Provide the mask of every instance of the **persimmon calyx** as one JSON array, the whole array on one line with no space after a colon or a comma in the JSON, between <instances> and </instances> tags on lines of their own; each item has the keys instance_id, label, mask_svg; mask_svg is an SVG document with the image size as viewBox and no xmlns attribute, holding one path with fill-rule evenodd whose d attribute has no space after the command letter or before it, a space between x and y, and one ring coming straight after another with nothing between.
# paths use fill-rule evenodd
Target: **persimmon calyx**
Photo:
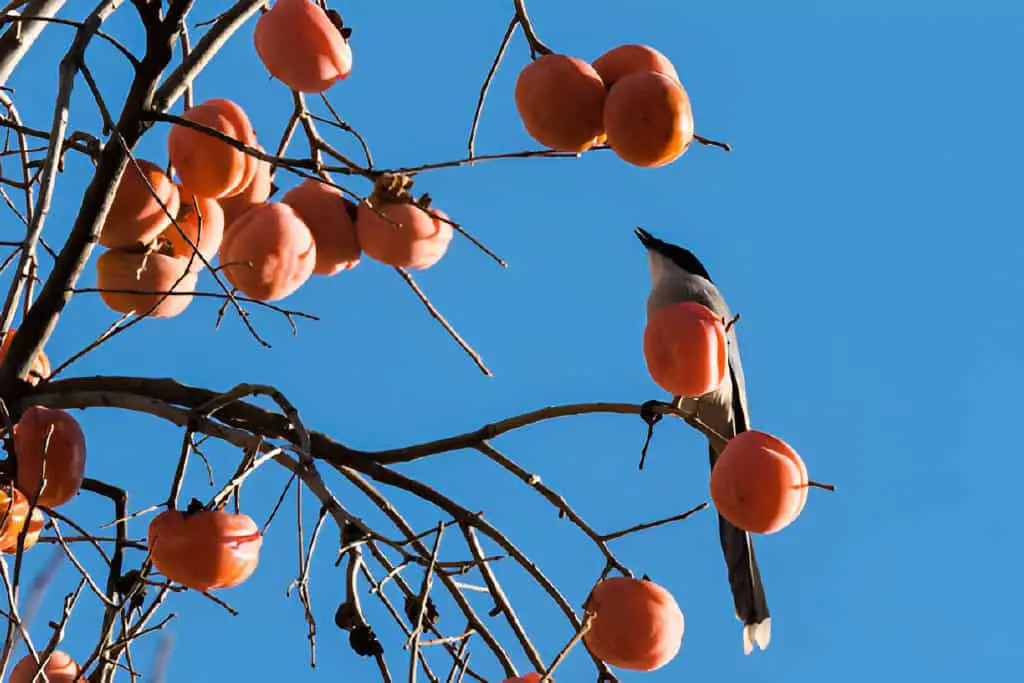
<instances>
[{"instance_id":1,"label":"persimmon calyx","mask_svg":"<svg viewBox=\"0 0 1024 683\"><path fill-rule=\"evenodd\" d=\"M183 512L183 517L188 517L190 516L206 510L205 504L197 498L192 498L186 509Z\"/></svg>"},{"instance_id":2,"label":"persimmon calyx","mask_svg":"<svg viewBox=\"0 0 1024 683\"><path fill-rule=\"evenodd\" d=\"M414 184L413 177L399 173L383 173L374 180L374 187L369 198L372 203L380 201L396 203L406 202L415 203L410 190Z\"/></svg>"}]
</instances>

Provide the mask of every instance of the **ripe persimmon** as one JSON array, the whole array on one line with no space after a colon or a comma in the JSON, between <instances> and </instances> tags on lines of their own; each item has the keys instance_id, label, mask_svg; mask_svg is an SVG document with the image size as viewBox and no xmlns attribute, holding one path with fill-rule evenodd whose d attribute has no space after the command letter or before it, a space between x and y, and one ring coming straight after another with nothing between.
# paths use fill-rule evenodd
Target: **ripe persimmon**
<instances>
[{"instance_id":1,"label":"ripe persimmon","mask_svg":"<svg viewBox=\"0 0 1024 683\"><path fill-rule=\"evenodd\" d=\"M194 503L187 511L165 510L152 520L148 529L148 542L153 564L167 578L193 589L201 591L237 586L251 576L257 567L262 540L261 531L248 515L227 513L221 510L206 510Z\"/></svg>"},{"instance_id":2,"label":"ripe persimmon","mask_svg":"<svg viewBox=\"0 0 1024 683\"><path fill-rule=\"evenodd\" d=\"M675 396L698 397L718 388L723 381L728 367L725 325L721 317L699 303L689 301L664 306L655 310L648 318L643 337L643 350L649 374L660 387Z\"/></svg>"},{"instance_id":3,"label":"ripe persimmon","mask_svg":"<svg viewBox=\"0 0 1024 683\"><path fill-rule=\"evenodd\" d=\"M46 353L40 350L30 367L29 374L27 380L33 386L37 385L41 380L49 377L51 370L50 362ZM13 341L14 336L16 332L16 328L10 329L0 345L0 363L2 363Z\"/></svg>"},{"instance_id":4,"label":"ripe persimmon","mask_svg":"<svg viewBox=\"0 0 1024 683\"><path fill-rule=\"evenodd\" d=\"M360 262L361 250L355 226L357 207L340 190L311 178L307 179L284 194L281 201L291 206L310 229L316 244L316 265L313 272L318 275L331 275L353 268Z\"/></svg>"},{"instance_id":5,"label":"ripe persimmon","mask_svg":"<svg viewBox=\"0 0 1024 683\"><path fill-rule=\"evenodd\" d=\"M665 665L675 657L681 647L684 633L684 617L679 605L668 590L648 580L625 577L612 577L601 581L595 585L585 603L585 609L596 613L590 629L583 637L588 650L596 657L615 667L639 671L653 671Z\"/></svg>"},{"instance_id":6,"label":"ripe persimmon","mask_svg":"<svg viewBox=\"0 0 1024 683\"><path fill-rule=\"evenodd\" d=\"M749 430L740 433L730 439L713 467L710 480L711 497L719 513L736 527L751 533L770 534L781 530L793 522L803 510L807 497L809 482L806 465L794 449L779 438L761 431Z\"/></svg>"},{"instance_id":7,"label":"ripe persimmon","mask_svg":"<svg viewBox=\"0 0 1024 683\"><path fill-rule=\"evenodd\" d=\"M133 311L140 316L147 313L152 318L170 318L181 314L191 302L197 283L198 271L188 269L190 259L155 253L147 254L108 250L97 259L97 287L101 289L100 295L105 304L112 310L119 313L127 313Z\"/></svg>"},{"instance_id":8,"label":"ripe persimmon","mask_svg":"<svg viewBox=\"0 0 1024 683\"><path fill-rule=\"evenodd\" d=\"M75 417L66 411L34 405L25 411L14 428L14 443L17 460L16 484L29 501L52 508L56 508L68 502L79 492L84 475L86 460L86 444L84 432ZM35 496L42 484L42 489L37 500Z\"/></svg>"},{"instance_id":9,"label":"ripe persimmon","mask_svg":"<svg viewBox=\"0 0 1024 683\"><path fill-rule=\"evenodd\" d=\"M347 77L351 71L353 58L351 48L341 27L334 24L326 11L317 4L308 0L276 0L271 9L260 17L254 30L254 41L257 54L267 70L291 89L307 93L321 93L330 88L334 83Z\"/></svg>"},{"instance_id":10,"label":"ripe persimmon","mask_svg":"<svg viewBox=\"0 0 1024 683\"><path fill-rule=\"evenodd\" d=\"M183 184L199 195L216 199L233 196L242 192L256 174L258 160L245 152L203 131L180 124L173 124L167 138L169 158ZM218 98L205 101L185 112L181 118L207 127L250 146L255 146L256 137L248 117L242 108L232 101Z\"/></svg>"},{"instance_id":11,"label":"ripe persimmon","mask_svg":"<svg viewBox=\"0 0 1024 683\"><path fill-rule=\"evenodd\" d=\"M24 542L23 550L27 551L37 543L42 530L45 525L45 519L40 508L34 507L32 510L32 514L28 522L29 529ZM22 525L22 529L19 529L8 544L0 546L0 553L9 554L16 554L17 550L17 539L25 525ZM0 509L0 514L2 514L2 509Z\"/></svg>"},{"instance_id":12,"label":"ripe persimmon","mask_svg":"<svg viewBox=\"0 0 1024 683\"><path fill-rule=\"evenodd\" d=\"M7 547L17 542L17 538L24 526L30 505L24 494L10 481L0 485L0 547Z\"/></svg>"},{"instance_id":13,"label":"ripe persimmon","mask_svg":"<svg viewBox=\"0 0 1024 683\"><path fill-rule=\"evenodd\" d=\"M659 167L678 159L688 148L694 137L694 120L689 97L681 83L663 74L654 72L641 72L627 75L618 79L608 92L604 110L604 128L608 144L618 156L629 163L642 167Z\"/></svg>"},{"instance_id":14,"label":"ripe persimmon","mask_svg":"<svg viewBox=\"0 0 1024 683\"><path fill-rule=\"evenodd\" d=\"M175 215L179 207L179 195L177 187L159 166L149 161L137 159L138 169L130 160L122 176L99 237L99 244L109 248L128 248L149 243L158 236L171 221L170 216ZM166 206L167 212L161 207L160 201Z\"/></svg>"},{"instance_id":15,"label":"ripe persimmon","mask_svg":"<svg viewBox=\"0 0 1024 683\"><path fill-rule=\"evenodd\" d=\"M362 203L357 208L356 226L359 243L366 255L385 264L415 270L423 270L436 264L446 253L453 236L453 226L443 219L448 216L437 209L426 210L411 202L391 202L382 198L376 201L372 196L373 208Z\"/></svg>"},{"instance_id":16,"label":"ripe persimmon","mask_svg":"<svg viewBox=\"0 0 1024 683\"><path fill-rule=\"evenodd\" d=\"M530 672L516 678L505 679L502 683L538 683L541 679L542 674L535 672ZM549 683L554 683L555 680L553 676L548 679Z\"/></svg>"},{"instance_id":17,"label":"ripe persimmon","mask_svg":"<svg viewBox=\"0 0 1024 683\"><path fill-rule=\"evenodd\" d=\"M679 76L673 64L664 54L650 46L638 44L623 44L609 50L593 61L592 65L599 75L607 88L611 88L618 79L634 73L651 72L660 73L678 82Z\"/></svg>"},{"instance_id":18,"label":"ripe persimmon","mask_svg":"<svg viewBox=\"0 0 1024 683\"><path fill-rule=\"evenodd\" d=\"M193 259L193 254L196 250L209 262L213 260L219 249L223 238L225 223L224 212L217 200L197 195L184 186L180 186L181 205L177 215L178 228L173 223L164 230L161 236L169 242L170 255L192 261L192 270L199 271L205 267L203 260L197 254ZM178 227L188 236L188 241L183 237Z\"/></svg>"},{"instance_id":19,"label":"ripe persimmon","mask_svg":"<svg viewBox=\"0 0 1024 683\"><path fill-rule=\"evenodd\" d=\"M309 279L315 266L317 249L311 231L292 207L282 202L270 202L253 207L234 222L226 232L219 253L221 269L228 281L247 296L260 301L273 301L285 298L293 293Z\"/></svg>"},{"instance_id":20,"label":"ripe persimmon","mask_svg":"<svg viewBox=\"0 0 1024 683\"><path fill-rule=\"evenodd\" d=\"M571 152L582 152L593 146L604 129L603 111L605 106L606 93L604 84L597 72L590 64L578 58L557 54L547 54L533 61L520 72L515 85L515 100L518 112L526 130L537 142L555 150Z\"/></svg>"},{"instance_id":21,"label":"ripe persimmon","mask_svg":"<svg viewBox=\"0 0 1024 683\"><path fill-rule=\"evenodd\" d=\"M80 666L66 653L56 649L50 655L42 669L49 683L74 683L86 680L81 675ZM31 683L43 680L41 677L35 678L39 666L30 654L22 658L12 670L9 683Z\"/></svg>"},{"instance_id":22,"label":"ripe persimmon","mask_svg":"<svg viewBox=\"0 0 1024 683\"><path fill-rule=\"evenodd\" d=\"M229 228L234 221L249 209L256 205L266 202L272 190L271 165L269 161L257 160L257 170L252 180L239 194L218 200L223 211L225 231ZM263 147L257 144L253 146L263 151Z\"/></svg>"}]
</instances>

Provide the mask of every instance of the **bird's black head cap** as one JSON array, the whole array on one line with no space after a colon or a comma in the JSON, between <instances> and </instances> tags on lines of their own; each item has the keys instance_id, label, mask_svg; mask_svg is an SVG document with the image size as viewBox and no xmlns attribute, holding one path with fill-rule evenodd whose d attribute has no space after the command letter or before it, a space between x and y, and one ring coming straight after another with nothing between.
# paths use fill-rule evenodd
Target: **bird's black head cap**
<instances>
[{"instance_id":1,"label":"bird's black head cap","mask_svg":"<svg viewBox=\"0 0 1024 683\"><path fill-rule=\"evenodd\" d=\"M711 282L711 277L699 259L688 249L664 241L656 237L641 227L637 227L634 233L647 250L655 252L668 259L687 272L703 277Z\"/></svg>"}]
</instances>

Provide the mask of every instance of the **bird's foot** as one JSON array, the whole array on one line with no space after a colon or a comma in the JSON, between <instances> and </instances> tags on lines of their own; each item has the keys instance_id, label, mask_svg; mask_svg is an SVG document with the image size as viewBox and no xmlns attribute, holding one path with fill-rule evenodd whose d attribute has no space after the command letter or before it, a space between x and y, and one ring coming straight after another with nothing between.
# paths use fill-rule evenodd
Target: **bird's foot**
<instances>
[{"instance_id":1,"label":"bird's foot","mask_svg":"<svg viewBox=\"0 0 1024 683\"><path fill-rule=\"evenodd\" d=\"M650 400L643 403L640 410L640 416L647 425L648 429L646 438L642 448L639 466L639 470L643 469L645 462L648 448L653 437L654 427L663 418L663 414L657 411L657 408L665 405L662 401Z\"/></svg>"}]
</instances>

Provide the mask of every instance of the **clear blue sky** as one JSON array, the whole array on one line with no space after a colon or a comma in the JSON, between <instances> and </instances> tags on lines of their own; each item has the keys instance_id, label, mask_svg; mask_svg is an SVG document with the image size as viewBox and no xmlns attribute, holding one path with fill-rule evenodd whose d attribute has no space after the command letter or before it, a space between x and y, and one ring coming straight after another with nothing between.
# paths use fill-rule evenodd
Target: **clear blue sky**
<instances>
[{"instance_id":1,"label":"clear blue sky","mask_svg":"<svg viewBox=\"0 0 1024 683\"><path fill-rule=\"evenodd\" d=\"M234 316L214 332L215 301L198 301L180 318L143 324L75 364L70 373L169 376L219 390L243 381L276 384L298 405L307 423L359 448L385 448L438 437L543 405L592 400L635 401L662 397L645 372L641 346L647 262L631 231L637 224L696 251L742 317L739 328L754 426L778 434L800 450L814 478L838 485L837 494L813 491L802 518L783 532L756 542L775 626L769 651L744 658L711 512L615 543L614 550L638 574L647 573L675 594L688 620L682 653L652 675L622 673L622 681L739 680L846 683L879 676L927 681L1016 681L1024 656L1017 634L1018 488L1024 470L1016 442L1002 443L1022 375L1020 158L1024 152L1019 64L1024 63L1024 10L989 4L860 3L847 11L830 2L733 3L581 1L530 5L537 30L554 49L590 59L622 41L651 43L673 59L692 98L698 132L732 142L734 153L698 147L659 171L631 168L606 152L571 160L507 161L423 174L416 187L511 263L504 271L458 237L443 262L417 279L497 375L483 378L390 269L370 261L332 279L316 278L283 303L322 316L292 337L282 318L257 310L255 318L274 349L258 347ZM354 30L354 74L329 92L340 113L367 137L379 166L397 166L462 157L478 88L511 13L511 2L444 1L381 8L377 2L337 5ZM221 594L243 614L234 619L196 593L176 596L171 680L372 681L372 660L356 658L330 620L343 592L343 570L333 568L333 531L323 534L313 577L321 669L310 672L301 607L283 592L296 573L293 497L266 539L260 570L247 584ZM596 416L549 422L494 443L559 491L602 532L683 511L708 498L703 439L680 423L660 425L645 472L635 470L645 426L634 417ZM405 467L502 527L580 605L603 564L595 548L532 490L468 451ZM95 410L81 417L89 438L89 475L127 486L135 510L164 498L179 448L178 433L152 418ZM197 83L197 98L233 98L249 111L264 146L273 146L292 106L284 86L267 78L252 49L252 21ZM529 56L520 34L495 82L480 129L480 153L533 148L512 106L514 78ZM42 42L52 59L27 63L12 82L25 120L47 129L58 60L72 34L52 26ZM504 559L498 573L546 658L552 657L571 634L563 617ZM72 303L47 351L61 362L116 319L93 294ZM90 166L71 161L49 223L54 244L73 219ZM285 478L269 467L245 486L244 509L263 522ZM122 93L128 70L112 50L97 43L88 60L110 94ZM98 629L96 601L72 618L65 648L84 659ZM407 656L377 604L363 596L400 680ZM91 525L111 519L107 506L82 495L65 509ZM563 682L592 681L593 666L580 648L557 673ZM71 126L99 128L84 82L76 92ZM438 514L400 494L394 500L422 530L439 522ZM126 3L109 28L139 50L133 9ZM166 126L157 127L140 146L139 155L164 164ZM75 577L67 563L44 606L50 619ZM209 453L221 482L234 469L239 454L223 446ZM332 479L345 504L378 519L352 489ZM193 466L185 495L210 496L200 467ZM148 672L156 639L137 647L137 667ZM228 3L200 3L192 22L211 18ZM449 633L464 626L446 600L440 604ZM472 664L501 679L481 648ZM467 557L452 533L444 543L453 558ZM32 631L38 641L48 634L43 618ZM51 549L31 553L36 568ZM478 612L491 605L473 593ZM96 282L91 266L80 285Z\"/></svg>"}]
</instances>

